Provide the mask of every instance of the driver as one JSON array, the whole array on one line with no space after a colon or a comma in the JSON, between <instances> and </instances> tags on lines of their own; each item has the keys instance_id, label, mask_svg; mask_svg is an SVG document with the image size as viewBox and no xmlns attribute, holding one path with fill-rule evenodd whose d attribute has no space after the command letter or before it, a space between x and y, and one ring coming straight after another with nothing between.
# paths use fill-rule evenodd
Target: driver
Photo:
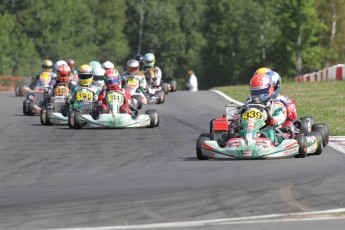
<instances>
[{"instance_id":1,"label":"driver","mask_svg":"<svg viewBox=\"0 0 345 230\"><path fill-rule=\"evenodd\" d=\"M100 112L103 113L109 113L110 111L106 101L107 95L109 91L113 91L120 92L124 96L124 100L123 103L120 108L120 113L125 113L134 115L132 111L136 111L135 107L132 106L130 102L131 102L131 95L121 88L120 79L120 78L117 74L113 77L107 78L106 83L105 81L106 87L106 91L105 95L101 94L99 95L98 99L98 103L100 106Z\"/></svg>"},{"instance_id":2,"label":"driver","mask_svg":"<svg viewBox=\"0 0 345 230\"><path fill-rule=\"evenodd\" d=\"M157 66L155 66L155 61L156 61L155 57L153 53L146 53L144 56L144 69L147 81L151 86L156 87L160 86L161 83L162 73L161 69Z\"/></svg>"},{"instance_id":3,"label":"driver","mask_svg":"<svg viewBox=\"0 0 345 230\"><path fill-rule=\"evenodd\" d=\"M273 82L268 74L262 73L264 74L260 73L253 76L250 81L250 85L251 103L263 105L268 108L269 115L267 120L266 118L266 124L269 126L273 126L277 127L283 125L287 118L287 113L285 105L279 100L273 98L274 90ZM263 130L268 138L274 143L277 144L277 140L276 139L274 130L267 128L263 129Z\"/></svg>"}]
</instances>

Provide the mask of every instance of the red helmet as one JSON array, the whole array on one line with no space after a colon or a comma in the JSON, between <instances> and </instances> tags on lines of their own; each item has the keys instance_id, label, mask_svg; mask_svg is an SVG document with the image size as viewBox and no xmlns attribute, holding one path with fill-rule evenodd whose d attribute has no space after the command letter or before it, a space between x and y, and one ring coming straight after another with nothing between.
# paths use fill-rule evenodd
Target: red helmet
<instances>
[{"instance_id":1,"label":"red helmet","mask_svg":"<svg viewBox=\"0 0 345 230\"><path fill-rule=\"evenodd\" d=\"M61 82L68 82L69 78L70 71L70 67L68 65L62 64L64 65L60 65L57 71L58 80Z\"/></svg>"},{"instance_id":2,"label":"red helmet","mask_svg":"<svg viewBox=\"0 0 345 230\"><path fill-rule=\"evenodd\" d=\"M256 103L263 103L268 101L272 96L274 92L274 88L270 78L268 74L263 73L261 74L257 74L252 77L250 81L250 91L252 100Z\"/></svg>"},{"instance_id":3,"label":"red helmet","mask_svg":"<svg viewBox=\"0 0 345 230\"><path fill-rule=\"evenodd\" d=\"M72 59L68 59L67 62L68 66L72 69L74 69L75 63L76 62Z\"/></svg>"},{"instance_id":4,"label":"red helmet","mask_svg":"<svg viewBox=\"0 0 345 230\"><path fill-rule=\"evenodd\" d=\"M120 79L119 77L115 77L113 78L108 78L106 81L106 87L111 90L114 90L120 88Z\"/></svg>"}]
</instances>

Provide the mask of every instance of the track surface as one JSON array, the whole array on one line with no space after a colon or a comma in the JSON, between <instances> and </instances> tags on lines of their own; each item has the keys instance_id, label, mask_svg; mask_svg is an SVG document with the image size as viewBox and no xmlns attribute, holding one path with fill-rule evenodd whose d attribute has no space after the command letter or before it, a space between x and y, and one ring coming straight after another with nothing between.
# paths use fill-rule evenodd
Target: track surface
<instances>
[{"instance_id":1,"label":"track surface","mask_svg":"<svg viewBox=\"0 0 345 230\"><path fill-rule=\"evenodd\" d=\"M344 219L313 221L296 220L260 223L235 223L233 218L274 214L306 212L341 208L345 208L345 155L329 147L325 148L322 155L298 159L292 158L269 160L256 160L198 161L195 156L195 143L200 133L207 132L210 119L222 115L227 101L213 92L201 91L196 93L184 92L169 93L165 104L143 107L157 109L160 115L160 127L152 129L131 129L123 130L91 129L73 130L63 126L46 127L41 125L38 117L22 116L22 105L23 97L16 97L11 93L0 93L0 229L49 229L84 228L88 227L117 226L109 229L137 225L142 227L146 224L163 223L184 223L225 218L229 218L228 223L236 229L287 229L291 228L318 229L343 229ZM171 229L214 229L229 229L229 225L212 225L212 223L202 223L196 226L173 225ZM321 215L317 217L343 218L344 213L339 214Z\"/></svg>"}]
</instances>

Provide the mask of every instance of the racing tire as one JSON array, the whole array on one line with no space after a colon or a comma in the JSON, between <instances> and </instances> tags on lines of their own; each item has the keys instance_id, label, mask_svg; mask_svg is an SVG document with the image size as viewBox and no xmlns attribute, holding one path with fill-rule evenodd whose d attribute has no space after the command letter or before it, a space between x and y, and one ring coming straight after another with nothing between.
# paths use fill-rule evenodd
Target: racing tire
<instances>
[{"instance_id":1,"label":"racing tire","mask_svg":"<svg viewBox=\"0 0 345 230\"><path fill-rule=\"evenodd\" d=\"M35 111L34 113L36 104L34 101L29 101L27 105L27 115L33 116L35 115Z\"/></svg>"},{"instance_id":2,"label":"racing tire","mask_svg":"<svg viewBox=\"0 0 345 230\"><path fill-rule=\"evenodd\" d=\"M197 159L200 160L209 160L209 158L203 155L202 154L201 147L204 142L209 140L213 140L214 138L213 139L213 134L209 133L204 133L200 135L196 143L196 151Z\"/></svg>"},{"instance_id":3,"label":"racing tire","mask_svg":"<svg viewBox=\"0 0 345 230\"><path fill-rule=\"evenodd\" d=\"M314 117L306 116L300 118L301 124L300 130L304 132L310 132L313 124L315 123L315 121Z\"/></svg>"},{"instance_id":4,"label":"racing tire","mask_svg":"<svg viewBox=\"0 0 345 230\"><path fill-rule=\"evenodd\" d=\"M305 136L315 136L317 140L317 150L313 153L310 155L320 155L322 153L323 149L323 142L322 137L320 133L316 131L311 131L313 132L309 132L305 133Z\"/></svg>"},{"instance_id":5,"label":"racing tire","mask_svg":"<svg viewBox=\"0 0 345 230\"><path fill-rule=\"evenodd\" d=\"M158 96L158 100L157 104L161 104L165 102L165 94L163 90L159 90L161 91L157 91L156 94Z\"/></svg>"},{"instance_id":6,"label":"racing tire","mask_svg":"<svg viewBox=\"0 0 345 230\"><path fill-rule=\"evenodd\" d=\"M307 143L306 142L306 138L302 135L297 135L293 138L298 141L297 142L299 145L298 154L294 155L295 158L305 158L307 154L306 153L306 147Z\"/></svg>"},{"instance_id":7,"label":"racing tire","mask_svg":"<svg viewBox=\"0 0 345 230\"><path fill-rule=\"evenodd\" d=\"M158 126L159 124L159 118L158 114L156 110L148 110L144 113L148 115L149 115L150 119L150 123L148 127L147 125L148 128L153 128Z\"/></svg>"},{"instance_id":8,"label":"racing tire","mask_svg":"<svg viewBox=\"0 0 345 230\"><path fill-rule=\"evenodd\" d=\"M47 126L51 126L55 124L53 123L52 123L50 118L53 112L53 109L51 108L47 108L46 111L46 124Z\"/></svg>"},{"instance_id":9,"label":"racing tire","mask_svg":"<svg viewBox=\"0 0 345 230\"><path fill-rule=\"evenodd\" d=\"M23 93L21 87L18 85L16 85L15 88L15 95L18 96L23 96Z\"/></svg>"},{"instance_id":10,"label":"racing tire","mask_svg":"<svg viewBox=\"0 0 345 230\"><path fill-rule=\"evenodd\" d=\"M43 119L43 115L45 114L42 114L46 112L45 108L44 110L43 108L40 112L40 121L42 125L46 125L46 121Z\"/></svg>"},{"instance_id":11,"label":"racing tire","mask_svg":"<svg viewBox=\"0 0 345 230\"><path fill-rule=\"evenodd\" d=\"M329 129L327 124L321 124L317 123L312 126L312 131L316 131L320 133L322 138L323 146L323 147L327 146L327 145L329 141Z\"/></svg>"},{"instance_id":12,"label":"racing tire","mask_svg":"<svg viewBox=\"0 0 345 230\"><path fill-rule=\"evenodd\" d=\"M143 105L142 100L142 99L141 95L133 95L132 98L136 99L137 103L137 110L143 109L142 108L142 103Z\"/></svg>"},{"instance_id":13,"label":"racing tire","mask_svg":"<svg viewBox=\"0 0 345 230\"><path fill-rule=\"evenodd\" d=\"M177 82L175 81L170 81L169 84L170 82L171 92L175 92L177 89Z\"/></svg>"},{"instance_id":14,"label":"racing tire","mask_svg":"<svg viewBox=\"0 0 345 230\"><path fill-rule=\"evenodd\" d=\"M81 119L80 121L81 113L82 112L74 112L74 128L76 129L80 129L82 128Z\"/></svg>"},{"instance_id":15,"label":"racing tire","mask_svg":"<svg viewBox=\"0 0 345 230\"><path fill-rule=\"evenodd\" d=\"M163 82L161 86L165 94L168 94L169 92L169 84L164 82Z\"/></svg>"},{"instance_id":16,"label":"racing tire","mask_svg":"<svg viewBox=\"0 0 345 230\"><path fill-rule=\"evenodd\" d=\"M74 128L74 121L72 122L73 117L74 119L74 111L69 111L68 116L68 124L69 128L72 128L70 129Z\"/></svg>"},{"instance_id":17,"label":"racing tire","mask_svg":"<svg viewBox=\"0 0 345 230\"><path fill-rule=\"evenodd\" d=\"M24 115L28 115L27 111L28 101L29 100L24 100L23 103L23 113Z\"/></svg>"}]
</instances>

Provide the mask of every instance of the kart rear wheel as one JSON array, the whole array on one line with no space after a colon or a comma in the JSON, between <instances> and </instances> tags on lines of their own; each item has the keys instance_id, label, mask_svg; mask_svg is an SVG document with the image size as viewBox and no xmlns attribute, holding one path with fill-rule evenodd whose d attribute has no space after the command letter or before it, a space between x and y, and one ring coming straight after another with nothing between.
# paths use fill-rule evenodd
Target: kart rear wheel
<instances>
[{"instance_id":1,"label":"kart rear wheel","mask_svg":"<svg viewBox=\"0 0 345 230\"><path fill-rule=\"evenodd\" d=\"M323 146L324 147L328 144L329 140L329 129L327 124L321 124L317 123L319 124L314 124L312 127L312 131L316 131L320 133L322 138Z\"/></svg>"},{"instance_id":2,"label":"kart rear wheel","mask_svg":"<svg viewBox=\"0 0 345 230\"><path fill-rule=\"evenodd\" d=\"M312 136L316 137L317 141L317 150L313 153L311 154L314 155L320 155L322 153L323 149L323 142L322 137L320 133L316 131L311 131L313 132L308 132L304 135L307 136Z\"/></svg>"},{"instance_id":3,"label":"kart rear wheel","mask_svg":"<svg viewBox=\"0 0 345 230\"><path fill-rule=\"evenodd\" d=\"M81 113L82 112L74 112L74 128L76 129L80 129L82 128L81 119L80 121Z\"/></svg>"},{"instance_id":4,"label":"kart rear wheel","mask_svg":"<svg viewBox=\"0 0 345 230\"><path fill-rule=\"evenodd\" d=\"M298 154L293 156L296 158L305 158L307 154L306 153L306 138L302 135L297 135L293 138L298 142L299 145Z\"/></svg>"},{"instance_id":5,"label":"kart rear wheel","mask_svg":"<svg viewBox=\"0 0 345 230\"><path fill-rule=\"evenodd\" d=\"M200 135L197 141L196 146L196 151L197 159L200 160L208 160L209 158L203 155L202 154L201 147L204 142L209 140L213 140L213 135L210 133L204 133Z\"/></svg>"},{"instance_id":6,"label":"kart rear wheel","mask_svg":"<svg viewBox=\"0 0 345 230\"><path fill-rule=\"evenodd\" d=\"M23 113L24 115L28 115L27 111L28 101L29 100L24 100L23 103Z\"/></svg>"},{"instance_id":7,"label":"kart rear wheel","mask_svg":"<svg viewBox=\"0 0 345 230\"><path fill-rule=\"evenodd\" d=\"M133 95L132 98L136 99L137 103L137 108L139 111L142 107L142 103L143 105L142 100L142 99L141 95Z\"/></svg>"},{"instance_id":8,"label":"kart rear wheel","mask_svg":"<svg viewBox=\"0 0 345 230\"><path fill-rule=\"evenodd\" d=\"M36 103L33 101L29 101L27 105L27 115L34 116L35 114L35 109Z\"/></svg>"},{"instance_id":9,"label":"kart rear wheel","mask_svg":"<svg viewBox=\"0 0 345 230\"><path fill-rule=\"evenodd\" d=\"M165 102L165 94L163 90L159 90L161 91L157 91L156 94L158 96L158 100L157 104L161 104Z\"/></svg>"},{"instance_id":10,"label":"kart rear wheel","mask_svg":"<svg viewBox=\"0 0 345 230\"><path fill-rule=\"evenodd\" d=\"M50 118L53 112L53 109L51 108L47 108L46 111L46 125L49 126L50 126L54 125L54 123L52 123Z\"/></svg>"},{"instance_id":11,"label":"kart rear wheel","mask_svg":"<svg viewBox=\"0 0 345 230\"><path fill-rule=\"evenodd\" d=\"M163 82L161 86L162 88L166 95L167 94L169 93L169 84L164 82Z\"/></svg>"},{"instance_id":12,"label":"kart rear wheel","mask_svg":"<svg viewBox=\"0 0 345 230\"><path fill-rule=\"evenodd\" d=\"M301 123L301 131L308 132L310 132L313 124L315 123L315 121L314 117L306 116L305 117L301 117L300 119Z\"/></svg>"},{"instance_id":13,"label":"kart rear wheel","mask_svg":"<svg viewBox=\"0 0 345 230\"><path fill-rule=\"evenodd\" d=\"M159 118L158 114L156 110L148 110L144 113L148 115L149 115L150 119L150 123L148 127L147 125L148 128L153 128L158 126L159 124Z\"/></svg>"},{"instance_id":14,"label":"kart rear wheel","mask_svg":"<svg viewBox=\"0 0 345 230\"><path fill-rule=\"evenodd\" d=\"M47 110L43 109L40 111L40 121L42 125L46 125L46 121L45 120L46 114L43 114L47 112L45 111Z\"/></svg>"},{"instance_id":15,"label":"kart rear wheel","mask_svg":"<svg viewBox=\"0 0 345 230\"><path fill-rule=\"evenodd\" d=\"M176 81L170 81L171 92L175 92L177 89L176 90L177 85Z\"/></svg>"},{"instance_id":16,"label":"kart rear wheel","mask_svg":"<svg viewBox=\"0 0 345 230\"><path fill-rule=\"evenodd\" d=\"M210 128L209 132L212 133L213 131L213 124L214 120L215 120L217 119L214 119L210 120Z\"/></svg>"},{"instance_id":17,"label":"kart rear wheel","mask_svg":"<svg viewBox=\"0 0 345 230\"><path fill-rule=\"evenodd\" d=\"M15 95L18 96L23 96L23 93L20 86L18 85L16 85L15 88Z\"/></svg>"},{"instance_id":18,"label":"kart rear wheel","mask_svg":"<svg viewBox=\"0 0 345 230\"><path fill-rule=\"evenodd\" d=\"M70 111L68 114L68 124L69 128L74 128L74 111Z\"/></svg>"}]
</instances>

